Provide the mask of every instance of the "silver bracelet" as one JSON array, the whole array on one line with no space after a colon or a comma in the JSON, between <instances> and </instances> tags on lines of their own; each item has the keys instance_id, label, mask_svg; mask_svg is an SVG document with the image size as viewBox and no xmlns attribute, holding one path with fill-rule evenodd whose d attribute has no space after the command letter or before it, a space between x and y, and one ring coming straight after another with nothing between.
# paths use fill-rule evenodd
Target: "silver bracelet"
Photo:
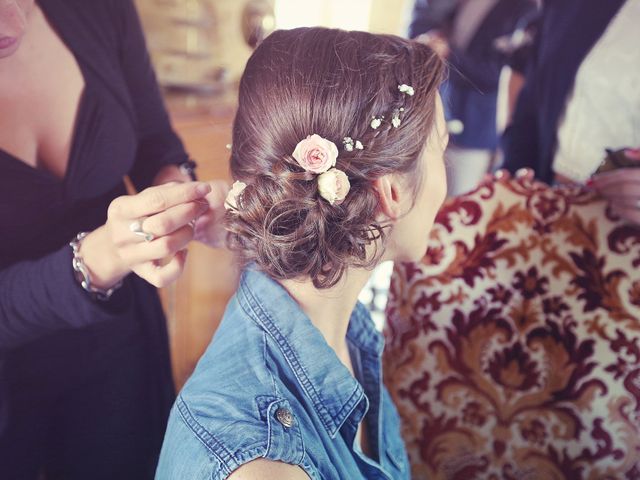
<instances>
[{"instance_id":1,"label":"silver bracelet","mask_svg":"<svg viewBox=\"0 0 640 480\"><path fill-rule=\"evenodd\" d=\"M68 244L71 246L73 253L72 265L76 279L82 288L89 293L90 293L93 298L102 301L108 301L115 291L123 285L122 280L116 283L115 285L108 289L101 289L97 288L92 285L90 273L79 253L81 242L88 234L88 232L81 232Z\"/></svg>"}]
</instances>

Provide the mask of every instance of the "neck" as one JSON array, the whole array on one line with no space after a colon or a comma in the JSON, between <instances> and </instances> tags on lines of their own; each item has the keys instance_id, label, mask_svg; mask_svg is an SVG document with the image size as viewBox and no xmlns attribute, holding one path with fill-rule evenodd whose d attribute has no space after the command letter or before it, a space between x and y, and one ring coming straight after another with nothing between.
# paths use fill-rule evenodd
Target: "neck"
<instances>
[{"instance_id":1,"label":"neck","mask_svg":"<svg viewBox=\"0 0 640 480\"><path fill-rule=\"evenodd\" d=\"M351 369L348 351L345 341L350 318L360 293L369 279L372 272L360 269L347 271L336 287L321 290L314 287L311 281L307 280L300 281L292 280L285 280L280 282L289 293L297 302L316 328L321 332L327 342L334 350L340 359Z\"/></svg>"}]
</instances>

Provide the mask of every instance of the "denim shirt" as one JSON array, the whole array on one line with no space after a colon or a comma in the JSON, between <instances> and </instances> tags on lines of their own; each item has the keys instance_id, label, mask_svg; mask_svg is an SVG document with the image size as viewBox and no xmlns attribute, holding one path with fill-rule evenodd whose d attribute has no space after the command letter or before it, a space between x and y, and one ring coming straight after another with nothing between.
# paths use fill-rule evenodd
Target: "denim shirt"
<instances>
[{"instance_id":1,"label":"denim shirt","mask_svg":"<svg viewBox=\"0 0 640 480\"><path fill-rule=\"evenodd\" d=\"M347 335L347 340L357 381L351 374L309 319L282 286L262 273L249 269L243 273L238 290L230 302L214 338L174 404L156 473L156 480L217 480L226 478L241 465L261 457L300 466L311 479L406 479L410 474L405 450L400 434L398 414L382 381L381 369L382 337L376 330L365 307L358 303L352 314ZM356 431L363 418L367 425L371 457L365 456L357 444Z\"/></svg>"}]
</instances>

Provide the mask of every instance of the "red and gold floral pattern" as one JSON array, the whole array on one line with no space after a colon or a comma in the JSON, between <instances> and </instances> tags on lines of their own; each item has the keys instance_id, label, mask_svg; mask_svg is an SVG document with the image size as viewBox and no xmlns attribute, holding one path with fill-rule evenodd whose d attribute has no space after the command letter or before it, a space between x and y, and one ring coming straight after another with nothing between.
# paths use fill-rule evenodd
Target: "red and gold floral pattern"
<instances>
[{"instance_id":1,"label":"red and gold floral pattern","mask_svg":"<svg viewBox=\"0 0 640 480\"><path fill-rule=\"evenodd\" d=\"M525 178L513 179L505 174L466 196L450 199L440 212L426 254L420 263L395 265L387 311L385 363L386 381L403 420L403 434L408 447L414 479L619 480L640 478L640 229L617 220L607 209L605 202L586 191L570 187L553 188Z\"/></svg>"}]
</instances>

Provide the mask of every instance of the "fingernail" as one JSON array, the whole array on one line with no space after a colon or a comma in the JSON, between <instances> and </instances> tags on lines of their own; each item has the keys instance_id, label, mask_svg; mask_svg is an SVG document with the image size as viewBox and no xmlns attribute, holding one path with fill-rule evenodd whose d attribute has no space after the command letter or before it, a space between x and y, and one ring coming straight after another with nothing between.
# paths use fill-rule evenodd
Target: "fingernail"
<instances>
[{"instance_id":1,"label":"fingernail","mask_svg":"<svg viewBox=\"0 0 640 480\"><path fill-rule=\"evenodd\" d=\"M205 195L209 193L211 191L211 187L209 184L205 183L201 183L197 186L196 191L197 193L201 195Z\"/></svg>"}]
</instances>

